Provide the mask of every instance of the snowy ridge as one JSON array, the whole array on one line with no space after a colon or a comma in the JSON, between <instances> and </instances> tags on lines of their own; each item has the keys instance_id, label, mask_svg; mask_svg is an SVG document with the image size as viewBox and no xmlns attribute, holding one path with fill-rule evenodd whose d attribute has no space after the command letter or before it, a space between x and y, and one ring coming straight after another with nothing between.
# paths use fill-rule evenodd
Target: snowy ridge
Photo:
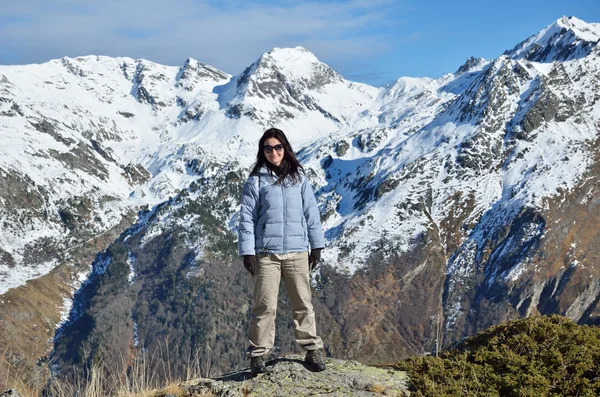
<instances>
[{"instance_id":1,"label":"snowy ridge","mask_svg":"<svg viewBox=\"0 0 600 397\"><path fill-rule=\"evenodd\" d=\"M145 235L143 243L173 226L194 223L195 219L177 218L174 211L182 204L172 199L200 178L208 184L235 161L245 172L255 159L257 139L268 126L284 129L315 186L329 244L324 254L327 261L351 272L359 268L383 234L395 242L397 250L408 251L414 238L431 228L442 230L447 222L464 221L462 253L447 265L450 276L471 272L473 248L524 207L543 208L547 198L578 185L591 165L590 144L596 138L600 112L598 103L600 59L594 49L600 35L598 25L563 18L493 61L472 58L458 71L435 79L403 77L386 89L347 81L304 48L272 49L236 77L189 58L181 67L163 66L141 59L97 57L65 58L40 65L0 66L0 127L3 144L0 148L0 177L22 180L21 197L32 195L45 207L42 213L30 206L8 206L8 196L0 194L0 221L8 225L0 234L0 259L0 271L1 293L49 270L59 260L40 262L23 255L36 242L50 238L51 245L65 249L116 225L125 213L145 205L157 208L172 206L172 211L159 212ZM228 198L228 214L220 214L225 227L235 228L235 199ZM188 243L202 256L204 236Z\"/></svg>"},{"instance_id":2,"label":"snowy ridge","mask_svg":"<svg viewBox=\"0 0 600 397\"><path fill-rule=\"evenodd\" d=\"M530 37L505 54L516 59L525 58L533 61L542 62L564 61L587 56L591 50L595 47L600 39L600 24L596 23L589 24L575 17L563 17L548 26L537 34Z\"/></svg>"}]
</instances>

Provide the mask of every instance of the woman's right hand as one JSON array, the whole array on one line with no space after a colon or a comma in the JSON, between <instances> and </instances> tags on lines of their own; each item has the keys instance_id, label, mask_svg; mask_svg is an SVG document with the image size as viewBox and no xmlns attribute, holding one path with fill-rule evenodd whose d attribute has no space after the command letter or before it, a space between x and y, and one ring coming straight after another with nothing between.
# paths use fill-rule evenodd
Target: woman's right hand
<instances>
[{"instance_id":1,"label":"woman's right hand","mask_svg":"<svg viewBox=\"0 0 600 397\"><path fill-rule=\"evenodd\" d=\"M244 267L249 271L252 276L256 275L255 274L256 268L256 260L255 255L244 255L243 260Z\"/></svg>"}]
</instances>

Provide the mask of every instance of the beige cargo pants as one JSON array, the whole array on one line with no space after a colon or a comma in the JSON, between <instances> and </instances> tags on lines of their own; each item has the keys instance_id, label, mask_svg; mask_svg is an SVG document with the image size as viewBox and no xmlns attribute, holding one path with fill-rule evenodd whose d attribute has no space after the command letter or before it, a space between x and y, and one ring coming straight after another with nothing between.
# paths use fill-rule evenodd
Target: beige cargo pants
<instances>
[{"instance_id":1,"label":"beige cargo pants","mask_svg":"<svg viewBox=\"0 0 600 397\"><path fill-rule=\"evenodd\" d=\"M249 339L248 358L267 355L273 347L275 339L275 321L280 280L283 277L287 293L292 306L295 340L304 350L311 350L323 348L323 343L321 339L316 333L315 315L312 307L309 273L308 252L284 254L257 255L257 269L253 278L253 294L254 300L253 317L250 323L248 335Z\"/></svg>"}]
</instances>

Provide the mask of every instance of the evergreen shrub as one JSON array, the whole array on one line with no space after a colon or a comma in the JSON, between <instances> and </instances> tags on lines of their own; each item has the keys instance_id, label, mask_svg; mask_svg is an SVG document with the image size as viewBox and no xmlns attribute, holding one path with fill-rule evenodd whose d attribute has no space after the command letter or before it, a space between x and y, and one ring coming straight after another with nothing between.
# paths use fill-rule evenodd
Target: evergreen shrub
<instances>
[{"instance_id":1,"label":"evergreen shrub","mask_svg":"<svg viewBox=\"0 0 600 397\"><path fill-rule=\"evenodd\" d=\"M411 357L393 365L395 369L408 371L411 382L411 390L415 396L536 396L600 396L600 327L579 325L569 319L557 315L531 317L492 327L441 353L438 357L430 356Z\"/></svg>"}]
</instances>

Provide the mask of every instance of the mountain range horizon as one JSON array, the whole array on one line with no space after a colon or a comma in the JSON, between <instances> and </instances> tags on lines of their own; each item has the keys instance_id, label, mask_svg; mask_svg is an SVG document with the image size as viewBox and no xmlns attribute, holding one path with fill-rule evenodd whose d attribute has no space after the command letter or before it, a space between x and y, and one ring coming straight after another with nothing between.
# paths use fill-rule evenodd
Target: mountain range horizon
<instances>
[{"instance_id":1,"label":"mountain range horizon","mask_svg":"<svg viewBox=\"0 0 600 397\"><path fill-rule=\"evenodd\" d=\"M0 64L6 66L42 65L48 63L65 59L67 60L72 59L94 57L103 57L119 59L128 59L138 61L145 61L158 64L161 64L148 58L133 58L125 56L115 56L92 53L87 54L82 54L73 57L65 56L46 60L46 61L34 63L4 64ZM562 26L565 21L579 21L576 23L589 24L574 16L563 15L543 30L545 30L554 25ZM294 49L305 50L314 55L308 46L298 45L296 46L283 47L275 46L262 54L265 55L281 49ZM196 62L208 65L201 60L193 57L187 57L181 65L184 65L189 62ZM400 78L404 77L421 78L429 78L436 79L443 76L443 74L439 76L427 76L423 75L419 76L400 76ZM477 59L485 59L480 57L473 53L465 62L472 58ZM382 85L371 85L375 87L382 88L393 84L393 82ZM162 64L165 66L177 66L177 64ZM231 76L236 76L224 71L220 71ZM506 49L505 53L509 52L511 49ZM449 71L448 70L445 74L454 73ZM529 38L537 36L535 34L529 37ZM591 22L590 25L598 24ZM213 66L209 67L219 70ZM362 82L360 83L370 85L370 84ZM461 65L456 70L460 69Z\"/></svg>"}]
</instances>

